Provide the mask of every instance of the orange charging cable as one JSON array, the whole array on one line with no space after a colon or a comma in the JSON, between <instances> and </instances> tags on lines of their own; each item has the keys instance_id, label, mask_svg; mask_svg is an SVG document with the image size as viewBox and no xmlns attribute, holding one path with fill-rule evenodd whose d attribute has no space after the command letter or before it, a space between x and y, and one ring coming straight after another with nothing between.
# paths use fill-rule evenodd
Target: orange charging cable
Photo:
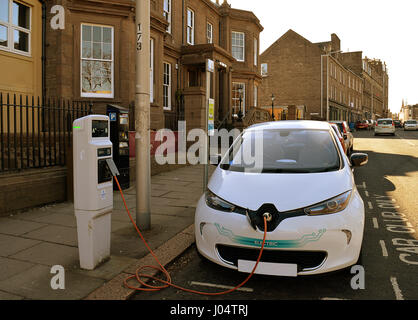
<instances>
[{"instance_id":1,"label":"orange charging cable","mask_svg":"<svg viewBox=\"0 0 418 320\"><path fill-rule=\"evenodd\" d=\"M159 266L147 265L143 266L137 269L135 275L127 277L124 281L125 287L138 291L158 291L169 287L173 287L186 292L202 295L215 296L228 294L238 289L248 282L253 275L259 263L264 249L267 231L267 220L264 216L264 234L261 249L255 265L252 271L245 280L234 288L221 292L211 293L198 291L181 287L172 283L171 277L169 273L159 260L144 238L141 232L134 221L128 208L121 188L118 180L116 176L114 176L116 182L123 200L125 208L132 223L141 239ZM167 280L160 279L148 274L140 273L145 269L153 269L162 272L165 276ZM163 284L160 286L154 286L147 283L140 278L152 279ZM128 280L135 278L142 287L135 287L128 284Z\"/></svg>"}]
</instances>

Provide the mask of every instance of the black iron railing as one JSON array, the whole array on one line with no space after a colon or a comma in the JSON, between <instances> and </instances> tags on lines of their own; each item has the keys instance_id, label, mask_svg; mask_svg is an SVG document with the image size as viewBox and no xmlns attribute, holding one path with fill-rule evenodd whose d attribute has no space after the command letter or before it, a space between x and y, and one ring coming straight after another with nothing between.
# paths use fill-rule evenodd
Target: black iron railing
<instances>
[{"instance_id":1,"label":"black iron railing","mask_svg":"<svg viewBox=\"0 0 418 320\"><path fill-rule=\"evenodd\" d=\"M72 124L75 119L91 114L92 104L88 102L80 102L56 98L41 99L40 97L6 94L0 93L0 172L11 172L28 169L65 165L67 148L72 144Z\"/></svg>"}]
</instances>

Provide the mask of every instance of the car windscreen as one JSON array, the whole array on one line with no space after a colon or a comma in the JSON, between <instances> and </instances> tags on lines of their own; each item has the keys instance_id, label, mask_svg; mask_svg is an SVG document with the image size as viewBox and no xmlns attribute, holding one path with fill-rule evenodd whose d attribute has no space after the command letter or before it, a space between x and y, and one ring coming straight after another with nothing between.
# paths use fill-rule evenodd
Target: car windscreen
<instances>
[{"instance_id":1,"label":"car windscreen","mask_svg":"<svg viewBox=\"0 0 418 320\"><path fill-rule=\"evenodd\" d=\"M378 124L381 125L392 125L392 120L378 120Z\"/></svg>"},{"instance_id":2,"label":"car windscreen","mask_svg":"<svg viewBox=\"0 0 418 320\"><path fill-rule=\"evenodd\" d=\"M330 131L326 130L296 129L270 129L266 130L253 130L244 132L235 142L224 158L220 166L223 170L253 173L312 173L334 171L339 170L341 165L339 152Z\"/></svg>"},{"instance_id":3,"label":"car windscreen","mask_svg":"<svg viewBox=\"0 0 418 320\"><path fill-rule=\"evenodd\" d=\"M417 124L417 121L413 120L410 120L406 121L406 124Z\"/></svg>"}]
</instances>

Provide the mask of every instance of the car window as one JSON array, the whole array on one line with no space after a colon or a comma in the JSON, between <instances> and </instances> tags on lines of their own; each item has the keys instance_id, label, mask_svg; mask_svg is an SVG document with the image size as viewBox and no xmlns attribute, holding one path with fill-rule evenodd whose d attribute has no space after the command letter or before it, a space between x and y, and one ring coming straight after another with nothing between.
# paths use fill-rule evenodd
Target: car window
<instances>
[{"instance_id":1,"label":"car window","mask_svg":"<svg viewBox=\"0 0 418 320\"><path fill-rule=\"evenodd\" d=\"M340 129L342 133L343 131L344 133L344 127L343 123L336 123Z\"/></svg>"},{"instance_id":2,"label":"car window","mask_svg":"<svg viewBox=\"0 0 418 320\"><path fill-rule=\"evenodd\" d=\"M307 173L335 171L340 169L340 159L339 152L329 130L318 130L298 129L286 130L282 129L278 130L268 129L270 130L254 130L243 133L236 141L221 164L221 168L229 171L263 173Z\"/></svg>"},{"instance_id":3,"label":"car window","mask_svg":"<svg viewBox=\"0 0 418 320\"><path fill-rule=\"evenodd\" d=\"M342 138L342 134L339 128L338 127L333 125L332 127L331 125L332 128L335 132L339 138Z\"/></svg>"},{"instance_id":4,"label":"car window","mask_svg":"<svg viewBox=\"0 0 418 320\"><path fill-rule=\"evenodd\" d=\"M417 124L417 121L413 120L410 120L406 121L406 124Z\"/></svg>"},{"instance_id":5,"label":"car window","mask_svg":"<svg viewBox=\"0 0 418 320\"><path fill-rule=\"evenodd\" d=\"M392 125L392 120L378 120L378 124L381 125Z\"/></svg>"}]
</instances>

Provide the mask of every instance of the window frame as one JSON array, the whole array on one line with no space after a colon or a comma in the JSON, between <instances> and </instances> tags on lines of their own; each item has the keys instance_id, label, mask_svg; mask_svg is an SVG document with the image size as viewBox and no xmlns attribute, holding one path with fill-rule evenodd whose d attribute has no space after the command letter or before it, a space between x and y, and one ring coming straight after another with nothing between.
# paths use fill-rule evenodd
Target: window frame
<instances>
[{"instance_id":1,"label":"window frame","mask_svg":"<svg viewBox=\"0 0 418 320\"><path fill-rule=\"evenodd\" d=\"M164 0L163 3L163 15L166 19L166 20L169 24L166 30L167 33L171 34L172 32L172 26L171 28L172 20L172 0ZM165 9L165 5L167 2L168 10L167 12ZM166 15L167 13L167 17Z\"/></svg>"},{"instance_id":2,"label":"window frame","mask_svg":"<svg viewBox=\"0 0 418 320\"><path fill-rule=\"evenodd\" d=\"M163 110L167 111L171 111L172 109L171 99L172 91L172 67L171 63L163 61ZM166 73L166 66L168 66L168 73ZM168 76L168 83L166 83L166 76ZM167 100L167 105L166 103Z\"/></svg>"},{"instance_id":3,"label":"window frame","mask_svg":"<svg viewBox=\"0 0 418 320\"><path fill-rule=\"evenodd\" d=\"M254 107L258 107L258 86L254 84L254 94L253 92L254 96L253 98L254 102L253 100Z\"/></svg>"},{"instance_id":4,"label":"window frame","mask_svg":"<svg viewBox=\"0 0 418 320\"><path fill-rule=\"evenodd\" d=\"M239 62L245 62L245 32L237 31L231 31L231 52L233 57ZM242 47L237 45L234 45L234 35L242 35L242 40L243 44ZM238 58L234 56L234 52L233 47L242 49L242 59L238 59Z\"/></svg>"},{"instance_id":5,"label":"window frame","mask_svg":"<svg viewBox=\"0 0 418 320\"><path fill-rule=\"evenodd\" d=\"M262 63L261 62L260 68L260 72L262 77L267 77L268 75L268 63L264 63L266 62Z\"/></svg>"},{"instance_id":6,"label":"window frame","mask_svg":"<svg viewBox=\"0 0 418 320\"><path fill-rule=\"evenodd\" d=\"M115 50L114 44L115 46L114 26L110 25L97 24L93 23L86 23L82 22L80 29L80 97L85 98L101 98L114 99L115 95ZM107 59L83 58L83 26L99 27L104 28L111 28L111 46L112 58L111 60ZM94 61L111 62L111 93L108 94L98 93L83 92L83 61ZM103 42L101 42L101 43L103 47ZM92 50L93 53L93 47Z\"/></svg>"},{"instance_id":7,"label":"window frame","mask_svg":"<svg viewBox=\"0 0 418 320\"><path fill-rule=\"evenodd\" d=\"M187 44L192 45L196 44L195 43L195 11L188 7L187 9L186 20L186 40ZM189 25L189 13L191 13L192 21L191 20L192 24L190 25Z\"/></svg>"},{"instance_id":8,"label":"window frame","mask_svg":"<svg viewBox=\"0 0 418 320\"><path fill-rule=\"evenodd\" d=\"M259 51L258 47L259 47L258 43L258 39L254 37L254 66L258 66L258 51Z\"/></svg>"},{"instance_id":9,"label":"window frame","mask_svg":"<svg viewBox=\"0 0 418 320\"><path fill-rule=\"evenodd\" d=\"M28 57L32 57L32 50L31 46L32 38L32 12L33 12L32 8L29 4L23 3L19 1L13 0L8 0L8 21L0 20L0 26L7 28L7 47L2 45L0 46L0 50L1 50L21 55ZM22 27L13 24L13 3L15 2L28 8L29 10L29 29ZM28 52L24 51L14 48L14 31L18 31L26 33L28 36Z\"/></svg>"},{"instance_id":10,"label":"window frame","mask_svg":"<svg viewBox=\"0 0 418 320\"><path fill-rule=\"evenodd\" d=\"M150 103L154 103L154 60L155 62L154 53L154 49L155 43L154 45L155 40L152 38L150 38Z\"/></svg>"},{"instance_id":11,"label":"window frame","mask_svg":"<svg viewBox=\"0 0 418 320\"><path fill-rule=\"evenodd\" d=\"M207 42L208 44L212 44L213 42L213 24L211 22L207 21L206 32L206 36ZM209 34L210 31L210 36Z\"/></svg>"},{"instance_id":12,"label":"window frame","mask_svg":"<svg viewBox=\"0 0 418 320\"><path fill-rule=\"evenodd\" d=\"M246 83L244 82L232 82L232 108L234 109L233 111L239 112L239 106L240 108L239 101L239 95L236 99L235 94L235 92L240 88L235 89L235 86L239 84L243 91L242 100L241 110L243 115L245 115L246 107L246 102L245 104L246 98Z\"/></svg>"}]
</instances>

